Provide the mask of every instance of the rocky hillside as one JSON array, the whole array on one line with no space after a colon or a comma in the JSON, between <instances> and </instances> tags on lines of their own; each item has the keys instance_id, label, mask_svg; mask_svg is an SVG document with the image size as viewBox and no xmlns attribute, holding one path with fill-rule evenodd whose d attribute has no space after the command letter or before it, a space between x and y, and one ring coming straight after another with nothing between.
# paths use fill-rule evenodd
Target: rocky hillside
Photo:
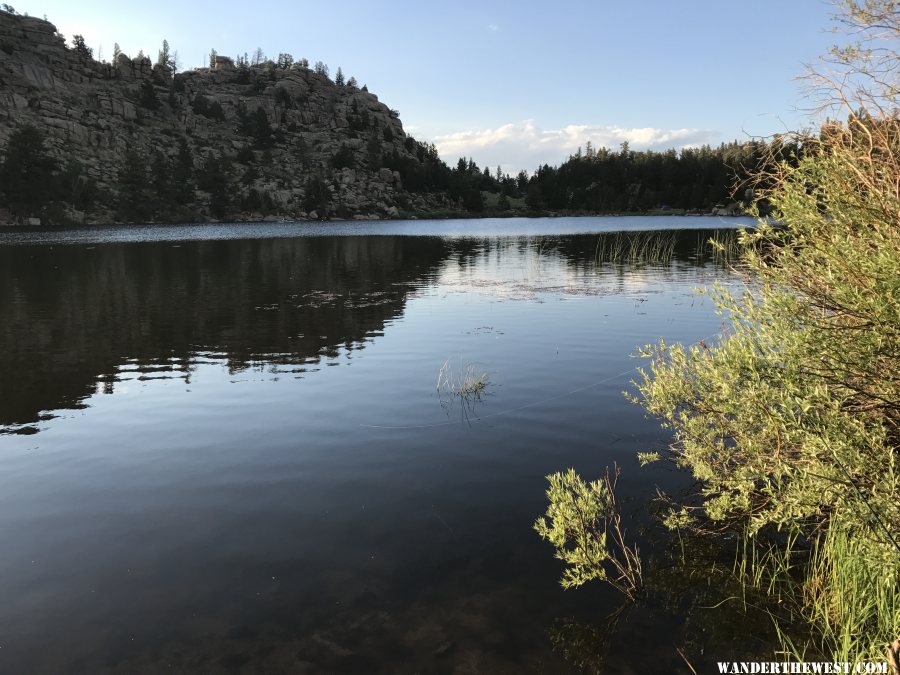
<instances>
[{"instance_id":1,"label":"rocky hillside","mask_svg":"<svg viewBox=\"0 0 900 675\"><path fill-rule=\"evenodd\" d=\"M209 67L175 74L168 65L153 65L148 58L118 55L114 63L96 62L86 48L70 48L51 22L0 11L0 150L5 149L6 183L25 175L15 165L46 154L44 169L54 176L30 202L26 197L36 183L32 179L0 205L0 222L18 222L35 217L58 224L81 223L288 218L380 218L458 208L457 201L434 189L433 176L449 171L433 149L406 135L397 114L363 88L333 80L320 68L268 61L253 65L217 56Z\"/></svg>"}]
</instances>

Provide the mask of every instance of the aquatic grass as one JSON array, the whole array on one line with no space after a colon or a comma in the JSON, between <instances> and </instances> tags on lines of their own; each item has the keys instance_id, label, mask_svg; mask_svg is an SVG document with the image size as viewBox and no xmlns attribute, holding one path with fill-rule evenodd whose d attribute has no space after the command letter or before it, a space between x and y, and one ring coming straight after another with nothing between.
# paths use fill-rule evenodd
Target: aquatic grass
<instances>
[{"instance_id":1,"label":"aquatic grass","mask_svg":"<svg viewBox=\"0 0 900 675\"><path fill-rule=\"evenodd\" d=\"M451 360L447 359L439 370L436 386L436 390L440 393L467 400L480 400L489 383L487 372L477 370L473 364L468 364L457 369L452 366Z\"/></svg>"},{"instance_id":2,"label":"aquatic grass","mask_svg":"<svg viewBox=\"0 0 900 675\"><path fill-rule=\"evenodd\" d=\"M836 528L829 531L813 548L810 568L802 589L802 605L809 623L816 628L817 639L812 644L818 651L833 654L843 661L879 660L884 657L885 640L879 636L900 636L900 560L881 558L863 537Z\"/></svg>"},{"instance_id":3,"label":"aquatic grass","mask_svg":"<svg viewBox=\"0 0 900 675\"><path fill-rule=\"evenodd\" d=\"M747 245L743 230L719 230L705 242L702 250L711 252L713 262L716 266L732 268L742 263Z\"/></svg>"},{"instance_id":4,"label":"aquatic grass","mask_svg":"<svg viewBox=\"0 0 900 675\"><path fill-rule=\"evenodd\" d=\"M626 601L599 622L584 622L571 618L560 618L555 620L548 633L554 651L561 655L563 659L574 667L578 672L598 674L608 672L608 658L618 626L633 606L631 602Z\"/></svg>"},{"instance_id":5,"label":"aquatic grass","mask_svg":"<svg viewBox=\"0 0 900 675\"><path fill-rule=\"evenodd\" d=\"M760 609L768 614L773 624L784 655L799 661L824 658L840 662L879 661L885 659L885 636L900 636L900 561L877 555L878 543L834 527L810 544L803 544L795 533L779 541L748 533L740 540L732 572L741 590L744 609Z\"/></svg>"},{"instance_id":6,"label":"aquatic grass","mask_svg":"<svg viewBox=\"0 0 900 675\"><path fill-rule=\"evenodd\" d=\"M631 232L627 231L601 234L598 240L595 258L598 264L606 263L639 265L644 264L669 264L673 258L678 239L677 231L639 231Z\"/></svg>"}]
</instances>

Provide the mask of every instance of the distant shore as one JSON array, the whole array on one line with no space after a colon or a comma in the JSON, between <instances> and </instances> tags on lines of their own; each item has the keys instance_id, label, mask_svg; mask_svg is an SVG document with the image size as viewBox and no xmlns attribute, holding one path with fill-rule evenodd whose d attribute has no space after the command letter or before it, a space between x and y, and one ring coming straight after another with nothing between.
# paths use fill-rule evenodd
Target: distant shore
<instances>
[{"instance_id":1,"label":"distant shore","mask_svg":"<svg viewBox=\"0 0 900 675\"><path fill-rule=\"evenodd\" d=\"M477 213L468 213L456 211L444 211L409 213L401 212L397 218L364 217L346 218L336 217L322 218L267 216L230 219L197 221L190 223L198 225L273 223L283 223L287 224L307 222L312 223L343 222L368 222L418 220L471 220L495 218L547 218L636 217L694 217L739 218L754 217L750 214L741 212L719 213L711 211L694 211L679 209L656 209L651 211L606 212L601 213L553 211L541 212L508 210L504 211L485 211ZM53 230L80 229L96 227L111 227L184 225L184 222L121 222L112 221L100 223L88 223L66 226L45 225L23 222L0 222L0 227L33 230Z\"/></svg>"}]
</instances>

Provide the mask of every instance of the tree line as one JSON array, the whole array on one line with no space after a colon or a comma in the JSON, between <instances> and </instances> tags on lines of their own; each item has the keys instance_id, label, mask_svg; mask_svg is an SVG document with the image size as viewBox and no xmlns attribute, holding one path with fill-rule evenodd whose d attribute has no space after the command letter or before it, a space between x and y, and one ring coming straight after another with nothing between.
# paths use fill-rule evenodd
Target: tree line
<instances>
[{"instance_id":1,"label":"tree line","mask_svg":"<svg viewBox=\"0 0 900 675\"><path fill-rule=\"evenodd\" d=\"M776 137L772 139L725 143L718 146L659 151L633 151L625 142L618 150L595 148L589 143L558 166L542 165L530 175L522 169L516 176L486 167L480 168L472 158L460 158L452 169L440 159L434 146L407 138L407 149L412 156L393 153L384 158L384 165L399 171L407 188L412 191L444 191L470 211L479 212L485 209L485 194L495 193L497 211L509 210L513 200L524 200L524 211L536 214L550 212L589 213L637 213L657 210L708 211L714 207L738 203L745 207L756 201L754 181L762 168L781 162L795 163L804 150L792 138Z\"/></svg>"},{"instance_id":2,"label":"tree line","mask_svg":"<svg viewBox=\"0 0 900 675\"><path fill-rule=\"evenodd\" d=\"M752 181L762 167L780 162L795 163L804 151L794 140L753 141L678 151L632 151L625 144L617 151L587 145L557 167L542 165L530 176L523 170L515 176L480 166L471 158L460 158L452 169L441 159L435 146L408 136L404 141L405 154L394 147L391 128L374 128L366 119L354 133L354 120L364 119L362 113L350 112L351 133L369 134L364 153L341 144L325 164L314 166L302 136L293 146L308 171L306 207L320 212L332 212L328 187L330 171L346 168L398 171L405 190L412 193L444 193L470 213L517 210L528 213L627 213L660 210L706 211L735 200L745 207L756 201L756 188ZM118 198L104 192L76 158L61 163L47 151L44 132L32 126L19 127L10 137L0 157L0 204L16 217L41 216L50 222L64 224L66 210L90 211L97 205L111 206L117 217L129 221L197 216L186 210L199 190L208 194L207 206L218 218L233 210L274 212L275 208L268 196L253 189L253 182L273 165L272 149L284 140L284 132L271 126L263 110L239 110L238 128L247 139L246 145L231 155L219 156L207 152L197 163L186 137L173 138L173 151L144 153L134 147L127 152L117 178ZM198 94L192 105L194 112L222 121L221 107ZM159 105L151 86L142 96L142 106L153 109ZM249 186L249 196L238 198L228 186L235 183Z\"/></svg>"},{"instance_id":3,"label":"tree line","mask_svg":"<svg viewBox=\"0 0 900 675\"><path fill-rule=\"evenodd\" d=\"M769 141L756 140L724 143L716 147L685 148L680 151L634 151L624 142L618 151L605 148L594 149L589 142L583 152L581 148L557 168L544 164L530 177L524 190L521 175L515 186L531 211L545 210L595 213L632 212L673 209L689 211L708 211L718 205L726 206L731 202L751 203L754 199L751 179L766 162L786 160L791 162L800 149L793 141L775 138Z\"/></svg>"}]
</instances>

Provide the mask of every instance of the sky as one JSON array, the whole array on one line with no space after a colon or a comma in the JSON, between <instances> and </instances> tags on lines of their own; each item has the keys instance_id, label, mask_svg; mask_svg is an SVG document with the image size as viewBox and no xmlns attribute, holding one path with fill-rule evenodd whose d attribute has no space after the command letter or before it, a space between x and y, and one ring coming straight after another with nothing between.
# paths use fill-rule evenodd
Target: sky
<instances>
[{"instance_id":1,"label":"sky","mask_svg":"<svg viewBox=\"0 0 900 675\"><path fill-rule=\"evenodd\" d=\"M85 0L18 0L12 4L19 13L48 17L67 38L81 33L95 54L110 58L115 42L132 57L140 50L154 58L164 38L178 53L182 69L206 65L210 50L233 56L260 48L272 59L282 52L329 64L332 76L339 66L399 113L406 130L420 140L435 143L443 159L453 166L460 156L472 157L479 166L501 167L504 172L531 171L543 163L557 165L586 142L615 149L626 140L632 149L666 149L747 139L807 127L809 105L798 77L834 44L832 6L824 0L616 0L536 2L496 2L461 0L450 2L316 2L254 3L247 0L157 0L133 4Z\"/></svg>"}]
</instances>

